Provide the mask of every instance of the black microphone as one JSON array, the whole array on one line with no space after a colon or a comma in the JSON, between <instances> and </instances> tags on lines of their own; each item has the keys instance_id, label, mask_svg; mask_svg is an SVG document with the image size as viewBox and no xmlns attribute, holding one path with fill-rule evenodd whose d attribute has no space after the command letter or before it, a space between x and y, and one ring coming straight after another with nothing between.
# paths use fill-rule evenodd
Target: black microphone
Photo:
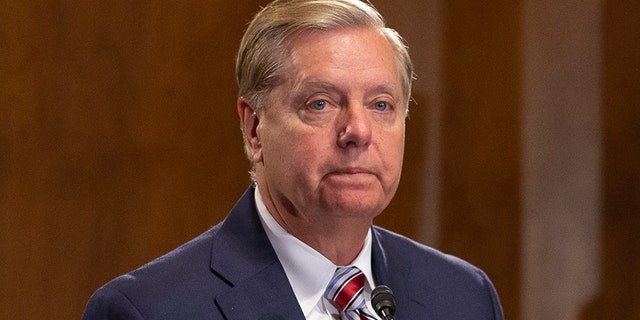
<instances>
[{"instance_id":1,"label":"black microphone","mask_svg":"<svg viewBox=\"0 0 640 320\"><path fill-rule=\"evenodd\" d=\"M393 320L393 316L395 311L396 306L394 297L392 292L390 288L385 285L380 285L373 289L371 296L371 303L373 308L378 316L383 320Z\"/></svg>"}]
</instances>

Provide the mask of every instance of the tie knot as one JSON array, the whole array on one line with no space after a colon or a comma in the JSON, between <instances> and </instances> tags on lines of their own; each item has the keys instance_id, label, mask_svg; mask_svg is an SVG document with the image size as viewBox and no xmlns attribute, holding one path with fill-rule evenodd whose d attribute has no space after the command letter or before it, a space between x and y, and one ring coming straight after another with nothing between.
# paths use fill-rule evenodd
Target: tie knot
<instances>
[{"instance_id":1,"label":"tie knot","mask_svg":"<svg viewBox=\"0 0 640 320\"><path fill-rule=\"evenodd\" d=\"M324 297L336 305L341 315L342 319L369 319L373 318L364 310L366 302L363 295L363 291L366 278L362 271L353 265L352 267L338 267L324 293Z\"/></svg>"},{"instance_id":2,"label":"tie knot","mask_svg":"<svg viewBox=\"0 0 640 320\"><path fill-rule=\"evenodd\" d=\"M362 292L365 281L365 277L361 270L354 266L355 267L338 267L334 275L325 292L324 296L330 301L334 302L337 306L340 312L344 312L346 310L358 309L360 300L364 303L364 299L357 299L362 296Z\"/></svg>"}]
</instances>

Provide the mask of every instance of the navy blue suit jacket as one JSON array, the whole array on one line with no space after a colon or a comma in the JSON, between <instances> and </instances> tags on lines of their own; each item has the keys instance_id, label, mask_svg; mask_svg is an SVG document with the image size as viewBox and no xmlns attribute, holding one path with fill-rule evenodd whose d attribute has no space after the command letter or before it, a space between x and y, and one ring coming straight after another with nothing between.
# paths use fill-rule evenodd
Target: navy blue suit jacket
<instances>
[{"instance_id":1,"label":"navy blue suit jacket","mask_svg":"<svg viewBox=\"0 0 640 320\"><path fill-rule=\"evenodd\" d=\"M282 267L260 222L254 200L254 188L250 187L224 221L184 245L138 269L114 279L96 291L87 304L83 319L190 319L304 320L304 316L299 306ZM373 273L377 284L385 284L393 290L397 305L395 320L489 320L504 319L494 286L482 271L459 259L442 253L404 237L374 226L372 230L373 239L372 258Z\"/></svg>"}]
</instances>

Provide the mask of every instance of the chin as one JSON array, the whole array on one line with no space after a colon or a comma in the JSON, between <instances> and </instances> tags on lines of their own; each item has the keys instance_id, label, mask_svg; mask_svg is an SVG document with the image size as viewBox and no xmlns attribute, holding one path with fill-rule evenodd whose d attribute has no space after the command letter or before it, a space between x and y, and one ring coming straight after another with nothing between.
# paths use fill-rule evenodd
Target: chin
<instances>
[{"instance_id":1,"label":"chin","mask_svg":"<svg viewBox=\"0 0 640 320\"><path fill-rule=\"evenodd\" d=\"M372 213L379 214L390 200L389 195L385 193L379 184L368 185L348 186L334 186L328 187L326 185L318 190L319 199L327 211L325 212L335 212L344 215L371 215Z\"/></svg>"},{"instance_id":2,"label":"chin","mask_svg":"<svg viewBox=\"0 0 640 320\"><path fill-rule=\"evenodd\" d=\"M372 218L376 216L381 213L384 209L384 205L380 203L379 199L373 199L370 201L363 201L363 199L358 199L346 200L342 199L344 200L333 202L329 202L327 206L327 211L342 216L366 218Z\"/></svg>"}]
</instances>

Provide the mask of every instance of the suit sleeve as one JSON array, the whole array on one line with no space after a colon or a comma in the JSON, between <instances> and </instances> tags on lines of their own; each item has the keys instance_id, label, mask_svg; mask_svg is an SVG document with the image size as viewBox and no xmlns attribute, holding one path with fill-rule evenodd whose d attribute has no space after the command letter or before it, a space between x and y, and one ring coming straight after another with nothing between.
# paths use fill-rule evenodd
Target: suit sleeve
<instances>
[{"instance_id":1,"label":"suit sleeve","mask_svg":"<svg viewBox=\"0 0 640 320\"><path fill-rule=\"evenodd\" d=\"M128 298L121 292L115 289L107 287L99 288L90 299L85 309L82 319L85 320L123 320L127 319L132 320L142 320L144 319L140 313Z\"/></svg>"},{"instance_id":2,"label":"suit sleeve","mask_svg":"<svg viewBox=\"0 0 640 320\"><path fill-rule=\"evenodd\" d=\"M503 310L502 309L497 292L494 286L486 274L483 271L483 280L485 284L488 289L489 296L492 304L494 314L493 315L493 320L504 320Z\"/></svg>"}]
</instances>

